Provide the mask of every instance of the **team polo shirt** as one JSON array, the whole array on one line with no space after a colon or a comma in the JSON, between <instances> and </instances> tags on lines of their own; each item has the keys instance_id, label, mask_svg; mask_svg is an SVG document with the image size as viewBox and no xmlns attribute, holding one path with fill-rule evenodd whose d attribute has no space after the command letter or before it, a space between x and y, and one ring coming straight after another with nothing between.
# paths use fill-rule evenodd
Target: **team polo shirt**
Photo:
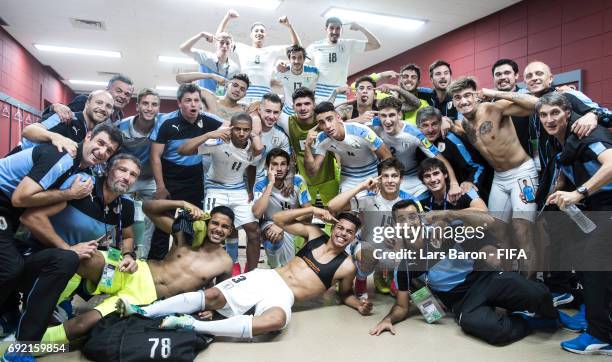
<instances>
[{"instance_id":1,"label":"team polo shirt","mask_svg":"<svg viewBox=\"0 0 612 362\"><path fill-rule=\"evenodd\" d=\"M106 178L96 177L93 179L95 187L91 194L81 199L68 201L66 207L58 213L49 217L55 232L69 245L95 240L108 233L117 241L123 230L133 225L134 220L134 206L132 201L123 196L119 196L108 205L104 205L103 186ZM78 177L83 181L92 177L82 172L71 176L61 185L60 189L68 189L74 180ZM38 242L33 236L32 241ZM119 230L120 226L122 230L120 234Z\"/></svg>"},{"instance_id":2,"label":"team polo shirt","mask_svg":"<svg viewBox=\"0 0 612 362\"><path fill-rule=\"evenodd\" d=\"M460 210L464 209L469 208L472 201L480 198L480 197L475 189L471 188L468 192L462 195L455 203L451 203L447 198L446 194L444 200L440 203L435 202L432 194L428 192L427 198L421 200L421 203L425 211L440 210Z\"/></svg>"},{"instance_id":3,"label":"team polo shirt","mask_svg":"<svg viewBox=\"0 0 612 362\"><path fill-rule=\"evenodd\" d=\"M77 154L77 158L73 159L67 152L59 152L55 146L50 144L42 144L42 145L24 150L6 157L0 160L0 205L10 208L12 207L11 198L13 193L21 181L27 176L39 184L44 191L58 186L69 176L78 171L82 152L82 145L80 145Z\"/></svg>"},{"instance_id":4,"label":"team polo shirt","mask_svg":"<svg viewBox=\"0 0 612 362\"><path fill-rule=\"evenodd\" d=\"M198 184L202 183L203 177L202 155L182 155L178 153L178 148L190 139L196 137L200 136L217 129L222 125L223 120L213 114L207 113L201 113L195 122L191 123L184 119L180 112L178 111L161 118L163 119L151 133L150 138L154 143L165 144L164 151L161 158L164 180L168 180L173 183L179 183L184 185L193 184L196 188Z\"/></svg>"},{"instance_id":5,"label":"team polo shirt","mask_svg":"<svg viewBox=\"0 0 612 362\"><path fill-rule=\"evenodd\" d=\"M228 58L226 64L220 64L216 54L206 51L199 50L194 52L193 55L194 60L198 63L200 72L216 74L223 77L227 80L232 78L236 74L240 72L240 67L232 60ZM209 90L215 94L217 90L217 82L212 79L203 79L198 81L198 84L202 87ZM223 96L225 92L216 95Z\"/></svg>"},{"instance_id":6,"label":"team polo shirt","mask_svg":"<svg viewBox=\"0 0 612 362\"><path fill-rule=\"evenodd\" d=\"M293 189L289 196L283 195L282 191L274 186L273 186L269 201L263 216L263 220L268 221L272 221L275 214L282 211L302 207L311 202L311 198L307 188L306 181L300 175L296 174L293 178ZM254 196L255 200L260 199L264 191L269 184L269 180L266 178L256 183L254 190Z\"/></svg>"},{"instance_id":7,"label":"team polo shirt","mask_svg":"<svg viewBox=\"0 0 612 362\"><path fill-rule=\"evenodd\" d=\"M341 175L347 177L364 179L371 176L376 177L377 173L377 169L378 159L375 153L383 144L381 138L377 136L375 132L366 126L355 123L342 123L345 133L344 139L340 141L333 139L323 132L320 132L317 136L314 153L318 155L324 155L329 151L339 155L341 160Z\"/></svg>"},{"instance_id":8,"label":"team polo shirt","mask_svg":"<svg viewBox=\"0 0 612 362\"><path fill-rule=\"evenodd\" d=\"M425 87L417 87L417 97L426 101L432 106L440 111L442 115L448 117L453 120L460 119L460 114L454 106L452 101L452 97L447 93L444 100L438 100L437 94L434 89L429 88Z\"/></svg>"},{"instance_id":9,"label":"team polo shirt","mask_svg":"<svg viewBox=\"0 0 612 362\"><path fill-rule=\"evenodd\" d=\"M72 140L77 143L81 143L85 138L88 131L87 123L82 112L74 112L72 120L70 125L62 122L59 116L55 114L41 122L41 123L48 131L59 134ZM41 144L22 137L21 144L21 149L24 150Z\"/></svg>"},{"instance_id":10,"label":"team polo shirt","mask_svg":"<svg viewBox=\"0 0 612 362\"><path fill-rule=\"evenodd\" d=\"M330 44L326 38L313 43L307 47L306 51L309 57L313 60L313 64L317 67L320 73L316 89L316 95L318 99L325 98L329 98L333 91L337 88L346 84L348 75L350 59L352 54L365 52L367 41L354 39L338 39L336 44ZM340 93L336 98L338 102L346 101L346 95Z\"/></svg>"},{"instance_id":11,"label":"team polo shirt","mask_svg":"<svg viewBox=\"0 0 612 362\"><path fill-rule=\"evenodd\" d=\"M235 53L238 55L241 71L249 76L250 84L245 97L246 99L259 99L265 94L271 92L270 84L276 60L284 55L285 51L288 46L281 45L258 48L238 42L235 42Z\"/></svg>"},{"instance_id":12,"label":"team polo shirt","mask_svg":"<svg viewBox=\"0 0 612 362\"><path fill-rule=\"evenodd\" d=\"M294 115L292 96L295 90L301 87L306 87L314 92L316 88L319 72L315 66L303 65L303 71L299 74L294 74L290 69L285 72L275 72L273 78L282 84L284 95L284 104L282 109L283 113L290 115Z\"/></svg>"}]
</instances>

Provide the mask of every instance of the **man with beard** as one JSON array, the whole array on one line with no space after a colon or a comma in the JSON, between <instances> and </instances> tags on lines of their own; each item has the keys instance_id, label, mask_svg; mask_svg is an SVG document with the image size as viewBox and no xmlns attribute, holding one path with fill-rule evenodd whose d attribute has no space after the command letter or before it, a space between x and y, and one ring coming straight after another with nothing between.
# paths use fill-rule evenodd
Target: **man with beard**
<instances>
[{"instance_id":1,"label":"man with beard","mask_svg":"<svg viewBox=\"0 0 612 362\"><path fill-rule=\"evenodd\" d=\"M296 114L290 117L287 123L280 121L279 124L288 136L292 151L295 156L298 173L303 176L306 181L312 201L319 198L324 206L334 197L338 194L338 183L335 176L336 168L333 153L328 152L316 172L314 176L310 177L305 167L304 158L306 146L306 140L311 131L317 132L317 124L313 113L315 105L315 96L313 91L304 87L300 87L292 94L294 109Z\"/></svg>"},{"instance_id":2,"label":"man with beard","mask_svg":"<svg viewBox=\"0 0 612 362\"><path fill-rule=\"evenodd\" d=\"M275 214L285 210L311 206L311 200L304 178L298 174L292 177L292 183L289 195L284 195L286 180L289 176L290 154L279 148L273 148L267 155L265 162L267 169L267 178L258 182L255 186L255 202L252 207L252 211L255 217L260 220L264 240L263 244L267 257L268 264L272 269L287 264L295 255L294 236L284 231L272 221Z\"/></svg>"},{"instance_id":3,"label":"man with beard","mask_svg":"<svg viewBox=\"0 0 612 362\"><path fill-rule=\"evenodd\" d=\"M158 228L168 233L173 233L173 246L164 260L136 261L137 269L131 275L116 269L110 287L102 281L105 264L109 260L108 253L96 252L90 263L80 269L79 273L86 281L86 288L96 294L106 294L111 295L93 309L67 321L60 325L48 328L43 339L47 343L66 343L86 335L93 326L103 317L115 311L115 305L121 298L125 303L148 304L158 299L168 299L180 293L199 290L216 279L228 276L231 269L231 261L223 249L221 244L233 229L233 212L225 207L217 207L211 210L210 217L206 223L206 234L199 237L189 234L179 227L177 231L173 231L173 226L181 225L167 214L183 208L175 220L190 223L206 219L202 210L187 202L176 200L154 200L145 202L144 210Z\"/></svg>"},{"instance_id":4,"label":"man with beard","mask_svg":"<svg viewBox=\"0 0 612 362\"><path fill-rule=\"evenodd\" d=\"M227 86L223 96L220 96L203 87L200 92L203 100L206 104L208 112L216 115L225 120L229 120L234 113L240 112L244 112L247 108L245 104L238 103L246 96L250 83L249 77L245 74L240 73L232 76L232 78L224 82ZM213 73L179 73L176 77L177 82L180 84L190 83L196 80L203 79L210 79Z\"/></svg>"},{"instance_id":5,"label":"man with beard","mask_svg":"<svg viewBox=\"0 0 612 362\"><path fill-rule=\"evenodd\" d=\"M125 75L117 74L110 79L106 89L111 95L113 102L113 108L108 117L112 123L124 118L123 110L130 101L134 88L132 80ZM62 122L69 123L74 117L73 112L82 112L90 95L81 94L76 97L67 105L57 103L53 104L44 111L42 118L45 119L54 114L58 115Z\"/></svg>"},{"instance_id":6,"label":"man with beard","mask_svg":"<svg viewBox=\"0 0 612 362\"><path fill-rule=\"evenodd\" d=\"M65 150L73 155L76 153L78 143L82 142L86 134L98 124L105 122L113 110L113 99L110 93L105 90L97 90L90 93L88 97L83 110L74 113L69 123L63 122L59 115L55 114L40 123L36 123L29 125L23 129L21 149L27 149L35 146L41 143L51 143L57 147L59 151Z\"/></svg>"},{"instance_id":7,"label":"man with beard","mask_svg":"<svg viewBox=\"0 0 612 362\"><path fill-rule=\"evenodd\" d=\"M433 90L429 88L418 88L417 96L421 99L425 99L430 105L436 108L441 112L444 122L452 122L458 118L458 111L452 101L451 95L447 91L448 86L452 83L452 71L449 63L443 60L437 60L429 66L429 73L433 86Z\"/></svg>"},{"instance_id":8,"label":"man with beard","mask_svg":"<svg viewBox=\"0 0 612 362\"><path fill-rule=\"evenodd\" d=\"M341 167L341 193L357 186L365 178L377 176L377 163L391 157L391 153L387 147L374 131L364 125L356 123L344 123L331 102L322 102L316 106L314 112L320 133L315 129L310 130L305 142L304 163L307 172L310 177L315 176L325 159L327 152L332 152L340 157Z\"/></svg>"},{"instance_id":9,"label":"man with beard","mask_svg":"<svg viewBox=\"0 0 612 362\"><path fill-rule=\"evenodd\" d=\"M429 105L428 101L418 97L418 91L425 88L419 87L421 74L420 66L411 63L403 66L399 71L398 84L384 84L378 87L382 91L395 91L402 102L401 110L402 114L401 119L414 126L416 125L416 115L417 111Z\"/></svg>"},{"instance_id":10,"label":"man with beard","mask_svg":"<svg viewBox=\"0 0 612 362\"><path fill-rule=\"evenodd\" d=\"M359 31L368 39L365 41L361 40L340 38L342 31L342 21L336 17L331 17L326 20L325 25L327 36L326 38L315 42L307 47L306 52L312 57L312 61L315 67L317 67L320 73L316 91L317 103L329 99L333 91L347 83L349 65L352 54L375 50L381 47L378 39L364 27L354 22L350 23L350 30ZM337 103L346 102L346 96L341 95L336 98Z\"/></svg>"},{"instance_id":11,"label":"man with beard","mask_svg":"<svg viewBox=\"0 0 612 362\"><path fill-rule=\"evenodd\" d=\"M239 59L241 71L247 75L252 82L242 103L248 104L260 100L261 96L271 91L270 87L272 75L276 60L284 55L287 45L280 45L264 47L264 41L267 34L265 25L260 22L255 22L251 27L250 35L251 41L251 45L235 42L235 52ZM300 45L300 40L292 25L286 16L282 16L278 20L280 24L284 26L288 29L291 39L291 45ZM217 28L217 33L225 32L230 19L238 18L239 14L236 10L231 9L227 13Z\"/></svg>"},{"instance_id":12,"label":"man with beard","mask_svg":"<svg viewBox=\"0 0 612 362\"><path fill-rule=\"evenodd\" d=\"M219 77L224 82L220 82L214 79L202 79L199 83L200 86L212 92L217 96L221 96L225 95L225 89L223 86L226 80L230 79L240 71L239 67L233 60L228 59L233 47L233 39L231 35L227 33L220 33L213 35L205 32L201 32L184 42L180 47L181 52L195 60L199 65L199 71L202 73L212 73ZM213 53L192 47L201 39L205 39L209 43L215 42L216 51Z\"/></svg>"}]
</instances>

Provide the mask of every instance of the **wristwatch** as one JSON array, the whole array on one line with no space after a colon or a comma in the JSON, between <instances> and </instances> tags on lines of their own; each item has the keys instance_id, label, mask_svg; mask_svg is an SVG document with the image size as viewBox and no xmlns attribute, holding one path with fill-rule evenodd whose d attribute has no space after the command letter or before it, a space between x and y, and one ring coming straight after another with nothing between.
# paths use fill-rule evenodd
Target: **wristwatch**
<instances>
[{"instance_id":1,"label":"wristwatch","mask_svg":"<svg viewBox=\"0 0 612 362\"><path fill-rule=\"evenodd\" d=\"M136 252L134 251L130 251L132 252L124 252L122 255L122 256L129 255L131 256L133 260L136 260L137 258Z\"/></svg>"},{"instance_id":2,"label":"wristwatch","mask_svg":"<svg viewBox=\"0 0 612 362\"><path fill-rule=\"evenodd\" d=\"M579 194L583 195L585 198L588 197L588 190L585 186L581 186L576 189L576 190Z\"/></svg>"}]
</instances>

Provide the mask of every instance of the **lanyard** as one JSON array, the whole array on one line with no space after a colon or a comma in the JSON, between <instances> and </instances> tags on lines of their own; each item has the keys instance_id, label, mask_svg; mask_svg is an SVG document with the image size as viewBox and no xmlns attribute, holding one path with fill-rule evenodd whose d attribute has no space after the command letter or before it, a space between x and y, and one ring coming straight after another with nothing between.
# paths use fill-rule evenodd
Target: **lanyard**
<instances>
[{"instance_id":1,"label":"lanyard","mask_svg":"<svg viewBox=\"0 0 612 362\"><path fill-rule=\"evenodd\" d=\"M445 193L444 197L443 210L446 210L447 208L447 193ZM434 197L432 194L430 202L430 210L434 210L433 207L434 201Z\"/></svg>"},{"instance_id":2,"label":"lanyard","mask_svg":"<svg viewBox=\"0 0 612 362\"><path fill-rule=\"evenodd\" d=\"M118 214L118 223L115 235L114 246L115 248L120 249L122 245L123 241L122 232L122 206L121 197L119 197L119 201L117 206ZM110 210L108 206L103 205L104 221L105 229L105 233L108 234L107 224L107 215Z\"/></svg>"},{"instance_id":3,"label":"lanyard","mask_svg":"<svg viewBox=\"0 0 612 362\"><path fill-rule=\"evenodd\" d=\"M429 239L425 240L423 240L423 241L425 245L426 253L425 252L426 267L424 281L426 286L429 286L429 279L428 275L429 267L429 259L428 255ZM409 293L410 291L410 287L411 281L409 271L409 265L408 260L404 259L406 266L406 270L405 270L408 288ZM398 270L396 269L394 277L397 283L397 276Z\"/></svg>"},{"instance_id":4,"label":"lanyard","mask_svg":"<svg viewBox=\"0 0 612 362\"><path fill-rule=\"evenodd\" d=\"M229 58L227 61L227 66L223 67L225 68L225 73L224 78L227 79L229 70L230 63L229 65ZM217 58L216 65L216 70L217 74L221 74L219 70L219 61Z\"/></svg>"}]
</instances>

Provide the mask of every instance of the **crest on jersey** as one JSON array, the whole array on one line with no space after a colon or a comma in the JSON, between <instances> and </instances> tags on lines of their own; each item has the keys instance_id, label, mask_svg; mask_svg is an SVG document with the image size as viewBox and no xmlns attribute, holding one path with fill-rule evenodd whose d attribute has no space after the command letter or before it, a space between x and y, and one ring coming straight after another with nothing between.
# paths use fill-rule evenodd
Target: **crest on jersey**
<instances>
[{"instance_id":1,"label":"crest on jersey","mask_svg":"<svg viewBox=\"0 0 612 362\"><path fill-rule=\"evenodd\" d=\"M443 142L439 142L437 146L437 148L440 152L444 152L445 150L446 144Z\"/></svg>"},{"instance_id":2,"label":"crest on jersey","mask_svg":"<svg viewBox=\"0 0 612 362\"><path fill-rule=\"evenodd\" d=\"M8 226L8 225L5 218L2 216L0 216L0 230L7 230Z\"/></svg>"}]
</instances>

